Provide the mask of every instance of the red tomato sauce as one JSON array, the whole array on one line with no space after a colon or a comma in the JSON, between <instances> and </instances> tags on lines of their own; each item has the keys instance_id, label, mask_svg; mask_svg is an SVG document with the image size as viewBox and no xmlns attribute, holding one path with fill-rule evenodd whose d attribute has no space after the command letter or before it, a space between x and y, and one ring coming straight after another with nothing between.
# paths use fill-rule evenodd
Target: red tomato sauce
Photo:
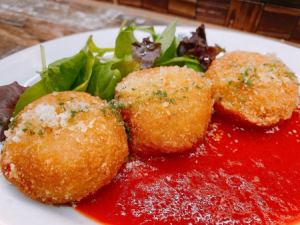
<instances>
[{"instance_id":1,"label":"red tomato sauce","mask_svg":"<svg viewBox=\"0 0 300 225\"><path fill-rule=\"evenodd\" d=\"M243 128L214 115L207 134L206 140L193 151L185 154L168 156L144 157L132 157L122 169L112 183L101 190L95 195L79 203L76 208L80 212L104 224L122 225L171 224L175 225L210 224L283 224L295 221L300 218L300 112L295 112L290 120L284 122L277 126L266 129Z\"/></svg>"}]
</instances>

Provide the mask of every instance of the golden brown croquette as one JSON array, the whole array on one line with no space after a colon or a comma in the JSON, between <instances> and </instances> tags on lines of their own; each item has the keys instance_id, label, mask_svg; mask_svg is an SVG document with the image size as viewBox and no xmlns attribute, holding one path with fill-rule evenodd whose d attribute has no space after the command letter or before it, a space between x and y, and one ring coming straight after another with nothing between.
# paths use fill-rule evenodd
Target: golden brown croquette
<instances>
[{"instance_id":1,"label":"golden brown croquette","mask_svg":"<svg viewBox=\"0 0 300 225\"><path fill-rule=\"evenodd\" d=\"M275 124L282 120L285 120L291 117L293 110L297 107L298 101L298 87L296 75L290 71L285 64L273 55L263 55L258 53L237 51L235 52L227 53L222 57L214 61L205 76L211 79L214 87L215 95L215 109L220 112L231 116L240 121L259 126L270 126Z\"/></svg>"},{"instance_id":2,"label":"golden brown croquette","mask_svg":"<svg viewBox=\"0 0 300 225\"><path fill-rule=\"evenodd\" d=\"M123 119L128 123L130 130L130 144L133 151L143 153L169 153L180 152L191 149L194 146L203 138L212 114L212 108L213 102L211 85L210 81L204 78L198 73L190 69L174 66L170 67L161 67L143 70L131 73L118 84L116 90L116 97L124 106L122 113Z\"/></svg>"},{"instance_id":3,"label":"golden brown croquette","mask_svg":"<svg viewBox=\"0 0 300 225\"><path fill-rule=\"evenodd\" d=\"M128 155L127 137L124 129L106 102L101 100L86 93L69 91L50 94L40 98L29 105L18 114L10 129L6 132L7 138L4 144L1 163L4 176L24 193L33 199L52 204L66 203L79 200L95 192L110 182L126 159Z\"/></svg>"}]
</instances>

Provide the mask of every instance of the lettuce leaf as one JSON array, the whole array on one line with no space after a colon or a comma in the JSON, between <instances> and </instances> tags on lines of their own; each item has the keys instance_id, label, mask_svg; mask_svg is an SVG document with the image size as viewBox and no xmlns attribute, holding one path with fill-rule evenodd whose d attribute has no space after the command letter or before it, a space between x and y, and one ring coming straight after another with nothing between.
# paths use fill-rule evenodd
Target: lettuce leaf
<instances>
[{"instance_id":1,"label":"lettuce leaf","mask_svg":"<svg viewBox=\"0 0 300 225\"><path fill-rule=\"evenodd\" d=\"M87 53L82 50L72 57L61 59L49 65L47 69L41 72L41 80L32 86L26 89L26 90L20 97L16 105L14 112L15 115L27 105L33 101L49 93L56 91L62 91L71 90L73 85L81 74L83 74L84 68L87 61Z\"/></svg>"},{"instance_id":2,"label":"lettuce leaf","mask_svg":"<svg viewBox=\"0 0 300 225\"><path fill-rule=\"evenodd\" d=\"M116 59L114 63L113 62L112 67L113 69L117 69L120 71L122 78L126 76L127 75L132 72L140 69L141 68L140 63L136 60L130 55L127 55L121 59Z\"/></svg>"},{"instance_id":3,"label":"lettuce leaf","mask_svg":"<svg viewBox=\"0 0 300 225\"><path fill-rule=\"evenodd\" d=\"M47 87L55 91L60 91L71 90L74 84L78 78L82 73L87 62L87 54L85 51L81 50L80 52L75 55L71 57L58 60L48 66L47 70L42 71L41 75Z\"/></svg>"},{"instance_id":4,"label":"lettuce leaf","mask_svg":"<svg viewBox=\"0 0 300 225\"><path fill-rule=\"evenodd\" d=\"M108 62L106 63L97 63L94 67L87 91L89 93L95 96L98 96L103 99L109 100L113 98L115 92L115 88L117 84L121 79L121 74L119 70L117 69L112 69L112 62Z\"/></svg>"},{"instance_id":5,"label":"lettuce leaf","mask_svg":"<svg viewBox=\"0 0 300 225\"><path fill-rule=\"evenodd\" d=\"M174 65L183 66L187 66L189 68L193 69L198 72L202 72L204 71L203 68L200 63L199 60L192 58L184 56L179 56L181 57L175 57L161 63L160 62L160 66L169 66Z\"/></svg>"},{"instance_id":6,"label":"lettuce leaf","mask_svg":"<svg viewBox=\"0 0 300 225\"><path fill-rule=\"evenodd\" d=\"M116 39L115 44L115 52L114 56L117 58L122 58L126 56L127 55L131 55L132 53L132 44L137 41L134 35L134 30L135 30L133 26L129 26L124 29L122 27Z\"/></svg>"},{"instance_id":7,"label":"lettuce leaf","mask_svg":"<svg viewBox=\"0 0 300 225\"><path fill-rule=\"evenodd\" d=\"M110 101L114 97L116 84L128 74L139 69L157 66L167 66L171 65L186 66L197 71L202 71L208 67L204 61L207 55L212 55L211 59L212 61L219 52L211 47L207 45L205 34L204 26L199 27L196 32L192 33L191 39L186 37L179 43L175 35L176 29L176 21L172 21L161 34L157 34L152 26L137 26L133 24L121 27L115 42L115 48L101 48L96 45L90 35L84 48L72 57L64 58L56 61L47 66L44 57L42 57L43 70L40 74L41 80L29 88L22 94L17 103L14 113L16 114L28 104L40 97L54 91L64 91L68 90L83 91ZM145 39L139 44L134 34L136 30L149 33L153 40ZM105 54L109 52L114 52L113 58L106 58ZM43 54L43 48L41 50Z\"/></svg>"},{"instance_id":8,"label":"lettuce leaf","mask_svg":"<svg viewBox=\"0 0 300 225\"><path fill-rule=\"evenodd\" d=\"M158 66L165 61L170 59L176 56L177 52L177 40L175 35L176 29L176 21L173 21L168 25L162 33L163 34L159 35L157 40L156 41L156 42L161 44L161 52L160 57L157 58L155 62L155 65Z\"/></svg>"},{"instance_id":9,"label":"lettuce leaf","mask_svg":"<svg viewBox=\"0 0 300 225\"><path fill-rule=\"evenodd\" d=\"M4 140L5 138L4 131L8 129L8 124L10 123L10 119L14 110L16 104L20 96L26 89L26 88L20 85L16 82L14 82L8 85L0 86L0 142Z\"/></svg>"},{"instance_id":10,"label":"lettuce leaf","mask_svg":"<svg viewBox=\"0 0 300 225\"><path fill-rule=\"evenodd\" d=\"M213 46L209 46L207 42L205 28L203 24L197 28L195 32L192 32L190 37L184 37L180 42L177 51L178 56L183 56L195 58L200 62L200 64L204 71L206 71L209 67L218 54L225 51L226 50L217 45Z\"/></svg>"},{"instance_id":11,"label":"lettuce leaf","mask_svg":"<svg viewBox=\"0 0 300 225\"><path fill-rule=\"evenodd\" d=\"M13 115L16 115L28 104L41 97L47 94L52 92L53 90L47 88L45 84L43 79L39 81L32 86L26 89L24 93L21 95L16 104Z\"/></svg>"},{"instance_id":12,"label":"lettuce leaf","mask_svg":"<svg viewBox=\"0 0 300 225\"><path fill-rule=\"evenodd\" d=\"M102 56L106 53L109 52L113 52L114 50L114 48L100 48L94 43L92 35L88 38L85 48L85 50L88 51L88 50L93 53L96 53L97 56Z\"/></svg>"},{"instance_id":13,"label":"lettuce leaf","mask_svg":"<svg viewBox=\"0 0 300 225\"><path fill-rule=\"evenodd\" d=\"M86 63L84 67L84 71L83 71L82 75L78 76L74 86L73 84L73 86L72 90L77 91L86 91L88 87L92 73L93 68L95 60L95 58L92 53L88 51L87 54L87 58Z\"/></svg>"},{"instance_id":14,"label":"lettuce leaf","mask_svg":"<svg viewBox=\"0 0 300 225\"><path fill-rule=\"evenodd\" d=\"M160 56L161 49L161 45L162 44L153 42L148 38L144 38L141 43L136 42L132 44L133 56L133 58L139 62L142 69L149 68L151 68L154 64L155 60Z\"/></svg>"}]
</instances>

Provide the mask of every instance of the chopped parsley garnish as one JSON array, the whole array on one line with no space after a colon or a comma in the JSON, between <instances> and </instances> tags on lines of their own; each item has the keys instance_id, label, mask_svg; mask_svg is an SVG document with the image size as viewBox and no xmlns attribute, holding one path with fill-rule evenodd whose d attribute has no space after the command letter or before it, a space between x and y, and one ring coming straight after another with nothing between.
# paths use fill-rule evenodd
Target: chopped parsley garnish
<instances>
[{"instance_id":1,"label":"chopped parsley garnish","mask_svg":"<svg viewBox=\"0 0 300 225\"><path fill-rule=\"evenodd\" d=\"M196 31L191 33L191 37L187 36L179 39L176 34L176 21L172 21L162 32L157 33L153 26L138 26L134 23L130 24L123 23L115 40L115 48L108 47L100 48L94 42L92 36L89 37L84 47L77 53L70 57L58 60L48 65L45 64L43 47L41 47L43 64L41 74L41 80L26 89L17 102L14 113L16 115L27 105L36 99L53 92L68 91L82 91L101 98L108 101L114 99L116 86L124 77L133 72L144 68L164 66L177 66L190 68L198 72L207 70L209 66L219 53L225 50L218 46L209 46L207 42L204 25L199 26ZM135 31L142 31L150 34L138 43L138 39L135 35ZM154 94L163 98L167 97L165 91L158 91ZM58 103L62 110L65 111L65 107L63 103ZM106 53L112 53L113 57L107 57ZM123 85L121 89L127 88ZM73 111L72 116L76 115Z\"/></svg>"},{"instance_id":2,"label":"chopped parsley garnish","mask_svg":"<svg viewBox=\"0 0 300 225\"><path fill-rule=\"evenodd\" d=\"M167 101L172 104L175 104L176 103L176 99L174 98L168 98Z\"/></svg>"},{"instance_id":3,"label":"chopped parsley garnish","mask_svg":"<svg viewBox=\"0 0 300 225\"><path fill-rule=\"evenodd\" d=\"M257 76L257 71L255 67L253 68L248 68L242 73L241 74L240 78L238 78L242 83L244 85L248 87L252 86L253 85L253 81Z\"/></svg>"},{"instance_id":4,"label":"chopped parsley garnish","mask_svg":"<svg viewBox=\"0 0 300 225\"><path fill-rule=\"evenodd\" d=\"M75 117L78 112L79 111L72 110L70 111L72 119L74 117Z\"/></svg>"},{"instance_id":5,"label":"chopped parsley garnish","mask_svg":"<svg viewBox=\"0 0 300 225\"><path fill-rule=\"evenodd\" d=\"M123 121L119 110L123 109L125 108L125 104L119 101L113 99L113 100L110 101L106 107L101 108L101 110L105 117L106 116L110 114L108 113L111 113L116 117L118 122L120 122L123 126Z\"/></svg>"},{"instance_id":6,"label":"chopped parsley garnish","mask_svg":"<svg viewBox=\"0 0 300 225\"><path fill-rule=\"evenodd\" d=\"M21 130L24 132L25 132L29 129L25 127Z\"/></svg>"},{"instance_id":7,"label":"chopped parsley garnish","mask_svg":"<svg viewBox=\"0 0 300 225\"><path fill-rule=\"evenodd\" d=\"M158 90L156 91L155 91L152 93L154 97L155 96L159 98L159 99L163 99L163 100L168 102L169 103L174 104L176 103L176 99L174 98L172 98L168 97L168 95L166 91Z\"/></svg>"},{"instance_id":8,"label":"chopped parsley garnish","mask_svg":"<svg viewBox=\"0 0 300 225\"><path fill-rule=\"evenodd\" d=\"M43 136L44 132L41 130L39 130L37 134L40 136Z\"/></svg>"},{"instance_id":9,"label":"chopped parsley garnish","mask_svg":"<svg viewBox=\"0 0 300 225\"><path fill-rule=\"evenodd\" d=\"M285 74L287 77L291 78L291 79L296 77L294 73L289 71L288 70Z\"/></svg>"},{"instance_id":10,"label":"chopped parsley garnish","mask_svg":"<svg viewBox=\"0 0 300 225\"><path fill-rule=\"evenodd\" d=\"M63 102L59 102L59 104L60 108L64 111L66 111L65 104Z\"/></svg>"},{"instance_id":11,"label":"chopped parsley garnish","mask_svg":"<svg viewBox=\"0 0 300 225\"><path fill-rule=\"evenodd\" d=\"M168 95L166 91L158 90L154 92L153 91L153 95L161 98L166 98Z\"/></svg>"},{"instance_id":12,"label":"chopped parsley garnish","mask_svg":"<svg viewBox=\"0 0 300 225\"><path fill-rule=\"evenodd\" d=\"M109 106L110 106L115 109L117 110L122 109L126 108L125 107L125 104L122 102L118 101L114 99L109 102Z\"/></svg>"}]
</instances>

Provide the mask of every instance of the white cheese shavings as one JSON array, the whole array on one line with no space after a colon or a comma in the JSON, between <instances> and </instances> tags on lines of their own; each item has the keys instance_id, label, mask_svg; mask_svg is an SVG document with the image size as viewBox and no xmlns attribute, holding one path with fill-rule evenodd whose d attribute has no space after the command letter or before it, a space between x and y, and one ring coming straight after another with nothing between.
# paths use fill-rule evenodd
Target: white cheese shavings
<instances>
[{"instance_id":1,"label":"white cheese shavings","mask_svg":"<svg viewBox=\"0 0 300 225\"><path fill-rule=\"evenodd\" d=\"M87 112L89 108L89 104L84 102L68 101L65 103L65 107L67 111L85 112Z\"/></svg>"},{"instance_id":2,"label":"white cheese shavings","mask_svg":"<svg viewBox=\"0 0 300 225\"><path fill-rule=\"evenodd\" d=\"M87 103L82 101L78 102L75 100L70 100L63 103L51 104L44 103L40 104L33 108L29 108L27 111L20 114L20 118L19 121L22 121L14 127L5 132L5 136L7 137L7 141L19 142L24 132L28 131L33 133L39 133L43 132L43 129L48 128L56 129L60 127L63 128L68 126L68 123L71 118L74 117L74 113L85 112L89 110L90 105ZM74 128L84 132L88 131L86 129L92 128L95 121L94 119L87 124L84 124L82 121L76 124ZM58 110L61 106L63 104L63 111Z\"/></svg>"},{"instance_id":3,"label":"white cheese shavings","mask_svg":"<svg viewBox=\"0 0 300 225\"><path fill-rule=\"evenodd\" d=\"M78 130L84 133L89 129L93 128L94 124L94 122L97 120L95 119L91 120L88 124L86 124L82 121L79 122L73 126L72 126L67 129L74 131L74 130Z\"/></svg>"},{"instance_id":4,"label":"white cheese shavings","mask_svg":"<svg viewBox=\"0 0 300 225\"><path fill-rule=\"evenodd\" d=\"M33 111L35 112L32 114L28 116L33 116L34 113L35 118L38 119L43 127L49 127L51 128L57 126L58 122L57 118L56 107L52 105L46 104L40 104L42 105L38 105ZM25 119L24 116L26 113L23 114L23 119ZM30 113L29 111L28 113Z\"/></svg>"}]
</instances>

